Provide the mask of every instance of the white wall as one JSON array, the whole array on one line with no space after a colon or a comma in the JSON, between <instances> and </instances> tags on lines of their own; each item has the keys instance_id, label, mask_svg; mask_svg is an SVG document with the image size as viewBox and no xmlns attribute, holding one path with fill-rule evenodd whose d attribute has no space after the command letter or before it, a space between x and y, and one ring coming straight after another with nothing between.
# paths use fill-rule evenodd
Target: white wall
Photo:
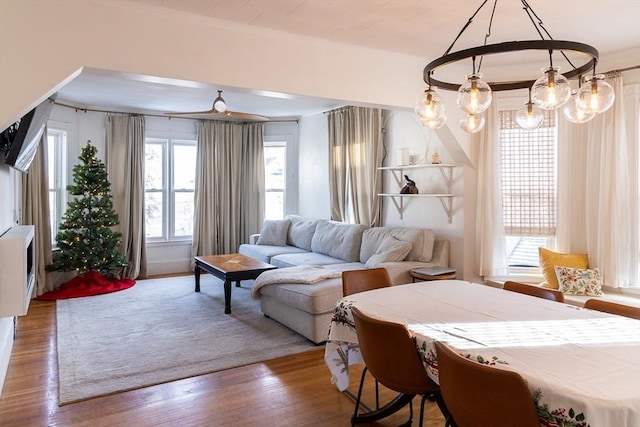
<instances>
[{"instance_id":1,"label":"white wall","mask_svg":"<svg viewBox=\"0 0 640 427\"><path fill-rule=\"evenodd\" d=\"M18 206L16 204L19 187L16 182L20 177L20 173L3 164L0 164L0 235L2 235L15 224L14 218L17 213ZM0 318L0 393L5 379L13 343L13 317ZM0 259L0 269L4 268L3 264L4 260Z\"/></svg>"},{"instance_id":2,"label":"white wall","mask_svg":"<svg viewBox=\"0 0 640 427\"><path fill-rule=\"evenodd\" d=\"M304 217L329 219L331 215L330 206L329 175L329 152L327 118L323 113L303 117L300 121L299 132L299 198L298 213Z\"/></svg>"}]
</instances>

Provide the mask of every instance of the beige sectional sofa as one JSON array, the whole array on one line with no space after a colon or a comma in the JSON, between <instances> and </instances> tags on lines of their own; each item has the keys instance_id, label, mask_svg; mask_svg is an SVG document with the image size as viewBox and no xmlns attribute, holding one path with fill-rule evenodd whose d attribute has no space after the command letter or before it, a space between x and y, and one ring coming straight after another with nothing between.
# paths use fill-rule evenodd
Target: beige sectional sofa
<instances>
[{"instance_id":1,"label":"beige sectional sofa","mask_svg":"<svg viewBox=\"0 0 640 427\"><path fill-rule=\"evenodd\" d=\"M260 236L252 236L252 243L240 245L239 253L273 264L280 268L307 265L318 265L337 271L377 267L383 267L387 269L394 284L411 283L410 271L416 268L434 266L448 267L449 263L449 241L435 238L433 231L428 229L401 227L367 227L362 225L341 223L327 220L308 219L296 216L289 216L283 221L266 221ZM330 321L336 302L343 296L341 278L336 277L323 280L313 284L291 283L282 283L264 286L259 289L260 306L264 314L292 329L316 343L326 342Z\"/></svg>"}]
</instances>

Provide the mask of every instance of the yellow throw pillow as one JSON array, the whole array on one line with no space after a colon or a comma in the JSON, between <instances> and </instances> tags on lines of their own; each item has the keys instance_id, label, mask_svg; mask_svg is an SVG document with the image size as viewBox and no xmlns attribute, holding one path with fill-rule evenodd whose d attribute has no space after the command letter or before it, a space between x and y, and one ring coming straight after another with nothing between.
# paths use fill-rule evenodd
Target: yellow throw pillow
<instances>
[{"instance_id":1,"label":"yellow throw pillow","mask_svg":"<svg viewBox=\"0 0 640 427\"><path fill-rule=\"evenodd\" d=\"M539 255L540 265L546 282L543 286L548 288L559 289L559 285L555 270L555 266L587 269L589 267L588 256L587 254L567 254L554 252L539 246Z\"/></svg>"}]
</instances>

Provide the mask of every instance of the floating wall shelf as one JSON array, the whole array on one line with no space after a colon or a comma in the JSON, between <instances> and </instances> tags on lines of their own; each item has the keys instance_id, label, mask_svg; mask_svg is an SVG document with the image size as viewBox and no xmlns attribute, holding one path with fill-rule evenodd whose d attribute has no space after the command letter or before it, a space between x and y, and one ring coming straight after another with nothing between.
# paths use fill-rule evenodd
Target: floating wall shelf
<instances>
[{"instance_id":1,"label":"floating wall shelf","mask_svg":"<svg viewBox=\"0 0 640 427\"><path fill-rule=\"evenodd\" d=\"M453 206L452 204L454 195L451 191L453 176L453 168L457 166L454 164L424 164L422 165L412 165L389 167L379 167L378 169L384 171L390 171L400 189L403 185L404 170L431 168L438 169L441 173L445 182L447 190L445 193L402 194L398 193L384 193L378 194L378 196L391 198L402 220L405 206L404 199L418 198L423 197L435 197L439 199L448 218L448 222L452 223Z\"/></svg>"}]
</instances>

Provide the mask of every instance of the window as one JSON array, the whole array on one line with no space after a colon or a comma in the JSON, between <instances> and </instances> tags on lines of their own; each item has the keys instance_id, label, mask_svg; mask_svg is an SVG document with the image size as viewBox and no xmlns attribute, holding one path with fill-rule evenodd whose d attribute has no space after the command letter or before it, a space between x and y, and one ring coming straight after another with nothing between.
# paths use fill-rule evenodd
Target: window
<instances>
[{"instance_id":1,"label":"window","mask_svg":"<svg viewBox=\"0 0 640 427\"><path fill-rule=\"evenodd\" d=\"M265 142L264 150L265 172L265 219L280 219L284 218L285 208L286 182L286 155L287 147L285 142Z\"/></svg>"},{"instance_id":2,"label":"window","mask_svg":"<svg viewBox=\"0 0 640 427\"><path fill-rule=\"evenodd\" d=\"M548 246L556 233L556 210L557 128L555 111L545 111L545 119L540 127L531 131L524 130L518 127L515 122L516 111L499 111L501 151L502 204L504 225L507 238L508 267L539 267L537 247Z\"/></svg>"},{"instance_id":3,"label":"window","mask_svg":"<svg viewBox=\"0 0 640 427\"><path fill-rule=\"evenodd\" d=\"M145 144L145 214L146 236L151 241L187 240L191 238L193 229L196 152L196 142L192 140L187 140L152 138L147 138Z\"/></svg>"},{"instance_id":4,"label":"window","mask_svg":"<svg viewBox=\"0 0 640 427\"><path fill-rule=\"evenodd\" d=\"M49 214L52 236L52 246L56 246L55 236L57 235L58 229L62 216L66 209L66 180L67 132L65 124L49 122L47 129L47 158L48 174Z\"/></svg>"}]
</instances>

